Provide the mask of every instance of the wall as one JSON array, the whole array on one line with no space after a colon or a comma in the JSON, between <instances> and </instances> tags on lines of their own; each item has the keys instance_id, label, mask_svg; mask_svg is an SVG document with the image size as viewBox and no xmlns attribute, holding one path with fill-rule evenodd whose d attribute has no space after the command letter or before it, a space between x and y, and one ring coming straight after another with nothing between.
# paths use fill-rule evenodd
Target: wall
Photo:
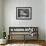
<instances>
[{"instance_id":1,"label":"wall","mask_svg":"<svg viewBox=\"0 0 46 46\"><path fill-rule=\"evenodd\" d=\"M2 0L0 0L0 39L2 36Z\"/></svg>"},{"instance_id":2,"label":"wall","mask_svg":"<svg viewBox=\"0 0 46 46\"><path fill-rule=\"evenodd\" d=\"M44 0L45 2L45 41L46 39L46 0Z\"/></svg>"},{"instance_id":3,"label":"wall","mask_svg":"<svg viewBox=\"0 0 46 46\"><path fill-rule=\"evenodd\" d=\"M10 26L14 27L15 25L15 27L22 26L27 26L25 27L29 26L34 27L34 26L39 27L39 39L45 39L45 14L44 10L45 12L44 7L45 9L44 4L44 0L4 0L4 20L5 32L6 30L8 36L9 32L9 28ZM16 20L16 7L32 7L32 20Z\"/></svg>"}]
</instances>

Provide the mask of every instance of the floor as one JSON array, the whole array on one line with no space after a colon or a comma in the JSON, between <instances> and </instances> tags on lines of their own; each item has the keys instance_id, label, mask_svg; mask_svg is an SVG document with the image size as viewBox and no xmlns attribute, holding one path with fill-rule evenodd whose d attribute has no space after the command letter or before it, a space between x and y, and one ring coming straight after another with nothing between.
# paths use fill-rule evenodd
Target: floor
<instances>
[{"instance_id":1,"label":"floor","mask_svg":"<svg viewBox=\"0 0 46 46\"><path fill-rule=\"evenodd\" d=\"M4 45L0 45L1 46L46 46L46 42L41 40L36 40L38 41L34 40L25 40L27 41L20 40L22 41L18 40L20 41L16 40L17 41L14 40L10 41L12 40L8 41L8 43Z\"/></svg>"}]
</instances>

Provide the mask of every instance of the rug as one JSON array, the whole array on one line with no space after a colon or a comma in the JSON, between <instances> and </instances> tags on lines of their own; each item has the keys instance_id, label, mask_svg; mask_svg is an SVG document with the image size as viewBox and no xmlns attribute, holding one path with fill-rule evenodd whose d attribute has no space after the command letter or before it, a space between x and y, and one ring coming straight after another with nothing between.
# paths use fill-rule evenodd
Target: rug
<instances>
[{"instance_id":1,"label":"rug","mask_svg":"<svg viewBox=\"0 0 46 46\"><path fill-rule=\"evenodd\" d=\"M5 46L41 46L43 45L35 44L8 44Z\"/></svg>"}]
</instances>

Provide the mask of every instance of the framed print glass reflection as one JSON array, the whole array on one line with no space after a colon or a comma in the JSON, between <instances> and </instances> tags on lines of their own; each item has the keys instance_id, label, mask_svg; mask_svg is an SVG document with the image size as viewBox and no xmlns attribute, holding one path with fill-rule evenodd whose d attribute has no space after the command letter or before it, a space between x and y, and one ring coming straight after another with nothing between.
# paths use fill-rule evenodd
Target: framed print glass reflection
<instances>
[{"instance_id":1,"label":"framed print glass reflection","mask_svg":"<svg viewBox=\"0 0 46 46\"><path fill-rule=\"evenodd\" d=\"M16 7L16 19L21 20L28 20L32 19L32 7Z\"/></svg>"}]
</instances>

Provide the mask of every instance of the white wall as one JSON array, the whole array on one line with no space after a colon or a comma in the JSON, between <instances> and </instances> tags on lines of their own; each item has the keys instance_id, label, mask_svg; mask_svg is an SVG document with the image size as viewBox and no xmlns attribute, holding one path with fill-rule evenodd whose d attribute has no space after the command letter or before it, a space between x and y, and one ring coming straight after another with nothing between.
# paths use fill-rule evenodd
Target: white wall
<instances>
[{"instance_id":1,"label":"white wall","mask_svg":"<svg viewBox=\"0 0 46 46\"><path fill-rule=\"evenodd\" d=\"M1 22L2 18L2 1L0 0L0 32L1 30L2 20ZM1 37L1 36L0 35L0 37Z\"/></svg>"},{"instance_id":2,"label":"white wall","mask_svg":"<svg viewBox=\"0 0 46 46\"><path fill-rule=\"evenodd\" d=\"M35 27L33 26L39 27L39 38L41 39L45 39L45 14L44 10L45 12L44 8L45 10L44 4L44 0L5 0L4 3L4 20L5 32L6 30L8 36L9 32L9 27L12 26L12 27L16 26L14 27L18 26L16 27L21 26L29 26L32 27L30 26ZM16 20L16 7L32 7L32 20Z\"/></svg>"},{"instance_id":3,"label":"white wall","mask_svg":"<svg viewBox=\"0 0 46 46\"><path fill-rule=\"evenodd\" d=\"M46 0L45 1L45 41L46 39Z\"/></svg>"},{"instance_id":4,"label":"white wall","mask_svg":"<svg viewBox=\"0 0 46 46\"><path fill-rule=\"evenodd\" d=\"M1 37L2 30L2 0L0 0L0 39L2 36Z\"/></svg>"},{"instance_id":5,"label":"white wall","mask_svg":"<svg viewBox=\"0 0 46 46\"><path fill-rule=\"evenodd\" d=\"M1 22L2 18L2 1L0 0L0 27L1 29L2 20Z\"/></svg>"}]
</instances>

